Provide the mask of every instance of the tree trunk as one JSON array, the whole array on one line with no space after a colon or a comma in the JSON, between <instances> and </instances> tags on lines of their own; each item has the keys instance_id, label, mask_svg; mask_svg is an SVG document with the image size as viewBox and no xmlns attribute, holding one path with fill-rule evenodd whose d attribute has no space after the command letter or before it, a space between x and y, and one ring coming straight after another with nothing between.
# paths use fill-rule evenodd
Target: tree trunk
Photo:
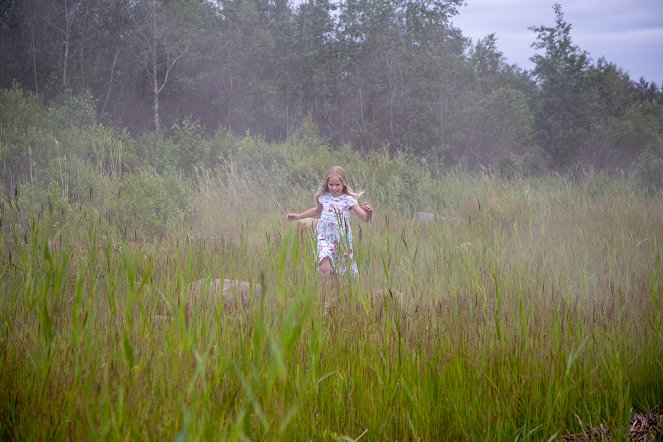
<instances>
[{"instance_id":1,"label":"tree trunk","mask_svg":"<svg viewBox=\"0 0 663 442\"><path fill-rule=\"evenodd\" d=\"M119 47L117 47L115 52L114 59L111 69L108 89L107 92L100 114L102 116L104 115L106 107L109 97L110 96L113 83L114 73L118 55L119 49Z\"/></svg>"},{"instance_id":2,"label":"tree trunk","mask_svg":"<svg viewBox=\"0 0 663 442\"><path fill-rule=\"evenodd\" d=\"M153 84L154 102L153 106L154 114L154 128L156 133L159 133L160 129L159 122L159 93L160 91L158 83L157 49L157 9L156 0L153 0L153 12L152 16L153 20L153 33L152 56L152 76Z\"/></svg>"},{"instance_id":3,"label":"tree trunk","mask_svg":"<svg viewBox=\"0 0 663 442\"><path fill-rule=\"evenodd\" d=\"M35 10L31 9L30 32L30 47L32 54L32 63L34 78L34 88L35 94L38 94L38 76L37 72L36 51L34 21L34 11Z\"/></svg>"},{"instance_id":4,"label":"tree trunk","mask_svg":"<svg viewBox=\"0 0 663 442\"><path fill-rule=\"evenodd\" d=\"M445 147L446 141L446 125L448 117L448 96L445 90L442 89L440 99L440 112L439 110L440 118L439 122L440 124L440 148L441 152Z\"/></svg>"},{"instance_id":5,"label":"tree trunk","mask_svg":"<svg viewBox=\"0 0 663 442\"><path fill-rule=\"evenodd\" d=\"M66 88L68 84L68 66L69 50L69 46L70 36L68 32L65 36L63 63L62 72L62 85Z\"/></svg>"}]
</instances>

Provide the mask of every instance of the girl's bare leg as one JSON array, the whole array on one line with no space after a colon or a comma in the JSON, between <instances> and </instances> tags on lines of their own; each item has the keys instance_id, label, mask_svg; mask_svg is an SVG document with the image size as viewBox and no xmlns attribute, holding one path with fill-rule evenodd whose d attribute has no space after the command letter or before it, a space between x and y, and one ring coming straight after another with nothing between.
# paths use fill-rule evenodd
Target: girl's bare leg
<instances>
[{"instance_id":1,"label":"girl's bare leg","mask_svg":"<svg viewBox=\"0 0 663 442\"><path fill-rule=\"evenodd\" d=\"M328 305L327 300L331 295L333 291L335 278L334 280L333 268L331 262L329 258L324 258L319 265L319 269L320 281L322 290L323 309L323 313L327 312Z\"/></svg>"}]
</instances>

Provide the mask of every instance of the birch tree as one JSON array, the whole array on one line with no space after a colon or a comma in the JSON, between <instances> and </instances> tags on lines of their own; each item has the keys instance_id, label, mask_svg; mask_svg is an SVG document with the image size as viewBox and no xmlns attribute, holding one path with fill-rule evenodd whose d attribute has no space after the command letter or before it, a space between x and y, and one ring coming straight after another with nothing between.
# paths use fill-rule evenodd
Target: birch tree
<instances>
[{"instance_id":1,"label":"birch tree","mask_svg":"<svg viewBox=\"0 0 663 442\"><path fill-rule=\"evenodd\" d=\"M148 80L152 96L153 108L153 127L155 132L160 132L160 95L168 83L175 66L186 54L190 45L191 41L185 29L178 29L175 13L179 2L170 3L159 0L141 0L133 2L128 2L126 6L134 25L138 61L143 67Z\"/></svg>"}]
</instances>

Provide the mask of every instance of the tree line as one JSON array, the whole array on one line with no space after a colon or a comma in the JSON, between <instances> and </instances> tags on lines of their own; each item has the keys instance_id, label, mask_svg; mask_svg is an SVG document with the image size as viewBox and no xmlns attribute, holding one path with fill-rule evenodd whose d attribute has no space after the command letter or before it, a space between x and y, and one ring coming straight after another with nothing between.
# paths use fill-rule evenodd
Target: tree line
<instances>
[{"instance_id":1,"label":"tree line","mask_svg":"<svg viewBox=\"0 0 663 442\"><path fill-rule=\"evenodd\" d=\"M564 171L590 168L614 172L631 167L644 159L661 159L663 147L663 90L653 81L631 79L622 68L602 58L595 61L572 41L571 27L558 4L552 7L553 24L531 26L534 68L530 72L507 62L493 34L472 43L450 20L461 12L462 0L307 0L296 3L278 0L3 0L0 21L0 88L18 87L49 103L82 103L93 110L95 121L139 135L150 132L166 138L176 128L192 124L209 134L222 129L234 134L251 134L276 143L285 139L309 117L330 146L349 145L360 151L381 150L410 153L424 162L532 173L548 170ZM12 162L5 151L3 163Z\"/></svg>"}]
</instances>

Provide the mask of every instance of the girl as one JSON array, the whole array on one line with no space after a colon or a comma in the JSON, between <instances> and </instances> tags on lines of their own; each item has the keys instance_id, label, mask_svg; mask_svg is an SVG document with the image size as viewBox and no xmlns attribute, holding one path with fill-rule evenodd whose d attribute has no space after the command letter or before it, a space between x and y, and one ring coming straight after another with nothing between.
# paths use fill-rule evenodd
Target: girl
<instances>
[{"instance_id":1,"label":"girl","mask_svg":"<svg viewBox=\"0 0 663 442\"><path fill-rule=\"evenodd\" d=\"M353 258L352 237L349 221L351 210L364 222L370 222L373 209L369 203L364 203L362 208L356 200L364 192L356 193L349 187L345 170L339 166L333 166L327 172L324 180L315 194L316 206L301 213L288 213L286 218L290 221L313 217L320 217L317 229L318 264L321 276L326 277L333 271L345 275L348 267L353 277L358 272L356 263Z\"/></svg>"}]
</instances>

